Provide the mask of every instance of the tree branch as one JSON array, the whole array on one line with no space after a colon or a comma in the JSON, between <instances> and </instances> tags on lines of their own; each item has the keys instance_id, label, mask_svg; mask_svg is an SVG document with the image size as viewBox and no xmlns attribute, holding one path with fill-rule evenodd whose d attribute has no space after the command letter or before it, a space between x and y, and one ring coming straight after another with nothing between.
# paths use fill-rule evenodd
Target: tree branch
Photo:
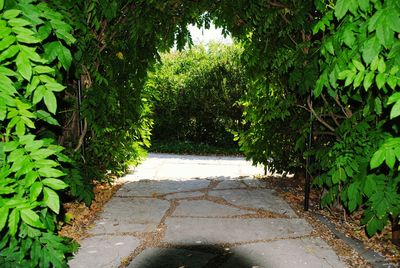
<instances>
[{"instance_id":1,"label":"tree branch","mask_svg":"<svg viewBox=\"0 0 400 268\"><path fill-rule=\"evenodd\" d=\"M282 4L283 3L269 1L269 2L266 3L269 5L275 7L284 8L288 8L286 5Z\"/></svg>"},{"instance_id":2,"label":"tree branch","mask_svg":"<svg viewBox=\"0 0 400 268\"><path fill-rule=\"evenodd\" d=\"M310 95L307 99L307 104L310 110L310 111L315 117L318 121L331 131L334 132L335 132L335 128L333 127L324 120L317 114L313 108L311 102L311 100Z\"/></svg>"},{"instance_id":3,"label":"tree branch","mask_svg":"<svg viewBox=\"0 0 400 268\"><path fill-rule=\"evenodd\" d=\"M346 118L351 118L352 116L352 111L349 109L343 106L340 102L338 94L337 94L334 99L335 99L335 101L341 109L344 114L345 114Z\"/></svg>"},{"instance_id":4,"label":"tree branch","mask_svg":"<svg viewBox=\"0 0 400 268\"><path fill-rule=\"evenodd\" d=\"M84 139L86 135L88 127L88 124L86 119L84 119L84 127L81 134L77 145L75 149L74 148L74 152L76 152L80 149L84 142Z\"/></svg>"}]
</instances>

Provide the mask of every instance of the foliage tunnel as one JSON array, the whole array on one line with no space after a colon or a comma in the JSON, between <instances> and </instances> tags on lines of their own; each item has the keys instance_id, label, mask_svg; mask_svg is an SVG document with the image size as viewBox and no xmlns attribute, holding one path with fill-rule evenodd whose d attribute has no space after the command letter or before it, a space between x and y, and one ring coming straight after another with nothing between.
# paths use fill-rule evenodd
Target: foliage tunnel
<instances>
[{"instance_id":1,"label":"foliage tunnel","mask_svg":"<svg viewBox=\"0 0 400 268\"><path fill-rule=\"evenodd\" d=\"M94 179L101 180L107 172L119 173L124 171L129 163L137 162L150 142L152 100L154 93L144 87L148 72L160 58L159 53L168 50L176 43L179 50L191 42L188 24L208 27L211 21L228 32L244 46L241 60L251 81L251 90L243 96L243 119L250 127L236 134L244 154L256 163L267 163L277 170L296 170L303 167L304 155L311 155L316 159L310 171L315 177L314 184L324 190L321 206L341 205L350 213L361 209L368 234L373 235L390 223L397 224L400 212L399 177L400 149L399 125L400 105L400 2L396 0L250 0L195 1L191 0L55 0L51 1L29 0L0 0L0 118L1 122L0 165L0 267L64 267L76 245L56 234L63 216L60 208L63 201L73 198L89 203L92 197L90 184ZM77 102L77 80L82 81L83 103ZM311 130L313 147L308 151L306 139Z\"/></svg>"}]
</instances>

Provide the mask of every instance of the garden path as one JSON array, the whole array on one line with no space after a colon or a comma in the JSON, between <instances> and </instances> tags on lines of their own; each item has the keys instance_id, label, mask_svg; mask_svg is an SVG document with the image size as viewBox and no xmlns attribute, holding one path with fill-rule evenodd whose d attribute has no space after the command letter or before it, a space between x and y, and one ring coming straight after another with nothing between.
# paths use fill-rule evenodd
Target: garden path
<instances>
[{"instance_id":1,"label":"garden path","mask_svg":"<svg viewBox=\"0 0 400 268\"><path fill-rule=\"evenodd\" d=\"M274 189L267 189L263 181L252 178L263 172L262 168L253 167L250 163L239 157L187 156L159 154L149 154L148 159L130 174L122 178L125 183L108 203L90 231L89 236L81 242L81 248L73 260L69 263L72 268L85 267L100 267L159 268L226 267L346 267L335 253L313 230L306 220L298 217L288 204L275 194Z\"/></svg>"}]
</instances>

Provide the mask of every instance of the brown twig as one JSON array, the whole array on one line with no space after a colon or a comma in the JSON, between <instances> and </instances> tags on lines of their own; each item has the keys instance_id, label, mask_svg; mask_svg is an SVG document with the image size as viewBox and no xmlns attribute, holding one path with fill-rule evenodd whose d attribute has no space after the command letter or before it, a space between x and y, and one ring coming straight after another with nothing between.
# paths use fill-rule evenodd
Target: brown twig
<instances>
[{"instance_id":1,"label":"brown twig","mask_svg":"<svg viewBox=\"0 0 400 268\"><path fill-rule=\"evenodd\" d=\"M324 135L335 136L335 137L337 136L334 132L326 131L314 131L313 134L318 135Z\"/></svg>"},{"instance_id":2,"label":"brown twig","mask_svg":"<svg viewBox=\"0 0 400 268\"><path fill-rule=\"evenodd\" d=\"M288 8L287 6L281 3L276 2L272 2L270 0L267 4L274 7L284 8Z\"/></svg>"},{"instance_id":3,"label":"brown twig","mask_svg":"<svg viewBox=\"0 0 400 268\"><path fill-rule=\"evenodd\" d=\"M74 152L76 152L80 149L84 142L84 139L86 135L88 127L88 124L86 119L84 119L84 127L81 134L77 145L75 149L74 148Z\"/></svg>"},{"instance_id":4,"label":"brown twig","mask_svg":"<svg viewBox=\"0 0 400 268\"><path fill-rule=\"evenodd\" d=\"M345 114L346 118L351 118L352 116L352 111L348 108L344 107L340 102L339 97L337 94L334 99L335 99L335 101L341 109L344 114Z\"/></svg>"},{"instance_id":5,"label":"brown twig","mask_svg":"<svg viewBox=\"0 0 400 268\"><path fill-rule=\"evenodd\" d=\"M335 132L335 128L333 127L324 120L317 114L313 108L311 102L311 100L310 95L307 99L307 104L310 110L310 111L315 117L318 121L331 131L334 132Z\"/></svg>"},{"instance_id":6,"label":"brown twig","mask_svg":"<svg viewBox=\"0 0 400 268\"><path fill-rule=\"evenodd\" d=\"M329 115L332 119L336 125L336 126L340 126L340 124L337 120L336 116L333 112L329 112ZM325 104L329 106L329 104L324 95L325 94L321 94L321 96Z\"/></svg>"}]
</instances>

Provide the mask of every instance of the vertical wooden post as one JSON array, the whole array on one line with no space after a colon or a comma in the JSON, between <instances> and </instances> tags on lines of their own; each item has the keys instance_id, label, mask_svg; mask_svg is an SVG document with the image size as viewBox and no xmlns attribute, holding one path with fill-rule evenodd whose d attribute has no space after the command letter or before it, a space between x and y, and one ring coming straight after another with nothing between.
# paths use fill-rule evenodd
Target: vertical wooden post
<instances>
[{"instance_id":1,"label":"vertical wooden post","mask_svg":"<svg viewBox=\"0 0 400 268\"><path fill-rule=\"evenodd\" d=\"M80 78L77 82L77 87L78 105L78 119L79 131L79 135L82 136L83 134L84 124L84 120L81 115L82 96L82 86ZM82 143L81 150L83 157L85 157L85 145L86 144Z\"/></svg>"},{"instance_id":2,"label":"vertical wooden post","mask_svg":"<svg viewBox=\"0 0 400 268\"><path fill-rule=\"evenodd\" d=\"M400 247L400 227L399 220L400 222L400 217L399 217L392 219L392 243L399 247Z\"/></svg>"},{"instance_id":3,"label":"vertical wooden post","mask_svg":"<svg viewBox=\"0 0 400 268\"><path fill-rule=\"evenodd\" d=\"M305 175L305 180L304 199L304 211L308 211L309 209L309 196L310 192L311 176L310 171L311 157L307 156L306 160ZM310 114L310 131L307 145L308 149L311 149L312 143L312 139L313 135L312 131L313 129L313 125L312 121L313 119L313 115L311 111ZM310 93L311 99L311 103L312 101L312 90Z\"/></svg>"}]
</instances>

